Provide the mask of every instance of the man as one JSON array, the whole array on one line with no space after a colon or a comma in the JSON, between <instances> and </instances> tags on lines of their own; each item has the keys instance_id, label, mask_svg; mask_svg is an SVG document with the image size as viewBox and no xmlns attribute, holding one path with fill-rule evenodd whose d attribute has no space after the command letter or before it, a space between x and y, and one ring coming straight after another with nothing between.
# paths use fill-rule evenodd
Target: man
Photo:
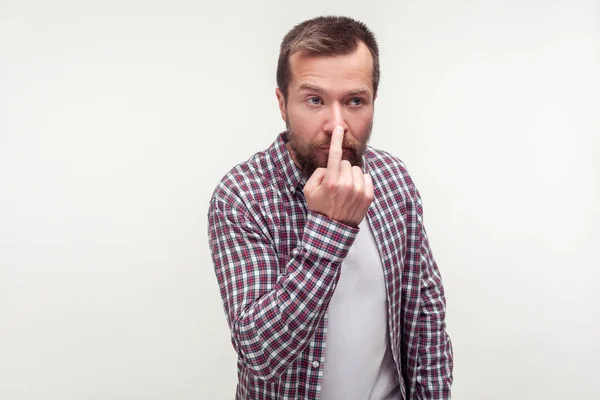
<instances>
[{"instance_id":1,"label":"man","mask_svg":"<svg viewBox=\"0 0 600 400\"><path fill-rule=\"evenodd\" d=\"M319 17L296 25L283 39L278 63L276 96L287 130L279 134L273 144L232 169L217 186L211 199L208 215L209 242L233 344L238 356L238 382L236 399L313 399L332 400L450 399L453 359L452 345L445 329L445 298L440 274L431 252L423 223L421 198L402 161L388 153L368 146L379 79L378 47L374 36L363 23L344 17Z\"/></svg>"}]
</instances>

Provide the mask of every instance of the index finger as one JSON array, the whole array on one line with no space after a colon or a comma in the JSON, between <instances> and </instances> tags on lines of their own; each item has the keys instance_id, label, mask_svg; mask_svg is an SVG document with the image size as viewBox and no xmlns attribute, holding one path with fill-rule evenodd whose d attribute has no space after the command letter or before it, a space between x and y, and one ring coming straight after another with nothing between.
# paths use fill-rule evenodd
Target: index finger
<instances>
[{"instance_id":1,"label":"index finger","mask_svg":"<svg viewBox=\"0 0 600 400\"><path fill-rule=\"evenodd\" d=\"M328 158L327 173L332 174L336 176L339 174L340 167L343 153L342 146L344 134L344 130L342 126L336 126L332 134Z\"/></svg>"}]
</instances>

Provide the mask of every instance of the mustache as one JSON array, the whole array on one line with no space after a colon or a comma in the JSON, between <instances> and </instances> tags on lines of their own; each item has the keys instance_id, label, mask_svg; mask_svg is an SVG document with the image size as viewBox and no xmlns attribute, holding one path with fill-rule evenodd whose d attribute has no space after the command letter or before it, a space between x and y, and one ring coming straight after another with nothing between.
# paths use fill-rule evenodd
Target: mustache
<instances>
[{"instance_id":1,"label":"mustache","mask_svg":"<svg viewBox=\"0 0 600 400\"><path fill-rule=\"evenodd\" d=\"M357 142L359 141L349 140L351 141L344 141L342 144L342 148L347 148L357 150L361 148L361 143ZM326 141L318 142L314 142L311 147L316 148L330 148L331 146L331 142L332 141L328 140Z\"/></svg>"}]
</instances>

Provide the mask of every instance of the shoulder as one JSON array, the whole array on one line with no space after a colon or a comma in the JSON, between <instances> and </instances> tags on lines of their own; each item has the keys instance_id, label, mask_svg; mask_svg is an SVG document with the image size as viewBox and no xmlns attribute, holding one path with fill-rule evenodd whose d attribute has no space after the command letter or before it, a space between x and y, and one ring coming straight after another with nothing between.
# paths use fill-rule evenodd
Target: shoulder
<instances>
[{"instance_id":1,"label":"shoulder","mask_svg":"<svg viewBox=\"0 0 600 400\"><path fill-rule=\"evenodd\" d=\"M369 165L369 169L375 185L379 186L382 192L395 197L400 197L407 201L414 201L420 204L420 196L418 191L405 163L398 157L386 151L368 146L365 155L366 161Z\"/></svg>"},{"instance_id":2,"label":"shoulder","mask_svg":"<svg viewBox=\"0 0 600 400\"><path fill-rule=\"evenodd\" d=\"M256 153L244 162L240 162L228 171L219 181L213 191L211 197L210 202L212 207L214 202L220 202L233 207L240 206L244 206L247 208L250 203L253 203L261 198L268 197L272 185L275 181L274 170L268 151L264 150Z\"/></svg>"}]
</instances>

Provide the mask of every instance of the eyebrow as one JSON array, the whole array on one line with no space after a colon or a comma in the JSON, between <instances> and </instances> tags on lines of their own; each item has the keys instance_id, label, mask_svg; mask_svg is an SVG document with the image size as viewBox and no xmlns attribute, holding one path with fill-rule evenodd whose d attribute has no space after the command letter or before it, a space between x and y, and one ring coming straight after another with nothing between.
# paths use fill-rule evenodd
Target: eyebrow
<instances>
[{"instance_id":1,"label":"eyebrow","mask_svg":"<svg viewBox=\"0 0 600 400\"><path fill-rule=\"evenodd\" d=\"M324 91L323 89L317 86L307 83L302 83L301 85L300 83L299 90L302 91L311 91L319 93L323 93Z\"/></svg>"},{"instance_id":2,"label":"eyebrow","mask_svg":"<svg viewBox=\"0 0 600 400\"><path fill-rule=\"evenodd\" d=\"M326 91L325 90L315 85L308 83L302 83L299 87L299 91L310 91L322 94ZM358 89L354 89L345 94L348 96L359 95L366 95L370 94L370 90L365 88L360 88Z\"/></svg>"},{"instance_id":3,"label":"eyebrow","mask_svg":"<svg viewBox=\"0 0 600 400\"><path fill-rule=\"evenodd\" d=\"M370 90L364 88L362 89L356 89L349 92L348 91L348 95L366 95L370 94Z\"/></svg>"}]
</instances>

